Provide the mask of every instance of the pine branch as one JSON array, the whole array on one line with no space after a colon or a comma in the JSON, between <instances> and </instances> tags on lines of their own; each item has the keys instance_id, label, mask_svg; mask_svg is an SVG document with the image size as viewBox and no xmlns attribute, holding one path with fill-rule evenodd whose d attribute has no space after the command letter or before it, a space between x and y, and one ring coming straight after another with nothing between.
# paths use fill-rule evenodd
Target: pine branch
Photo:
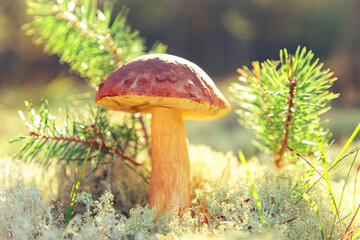
<instances>
[{"instance_id":1,"label":"pine branch","mask_svg":"<svg viewBox=\"0 0 360 240\"><path fill-rule=\"evenodd\" d=\"M28 0L28 13L34 15L34 20L22 27L26 34L33 36L34 44L44 44L45 51L50 54L56 54L60 56L60 62L69 64L72 70L89 79L89 84L96 88L99 83L106 79L107 75L132 58L145 54L144 40L139 36L139 32L131 29L127 22L128 9L123 7L112 22L112 6L105 2L103 11L98 9L96 0ZM29 161L36 160L47 165L51 159L63 160L67 162L74 161L83 161L90 146L89 160L96 160L98 165L105 155L112 155L113 159L119 156L129 168L137 172L133 166L139 165L135 160L137 154L148 147L148 134L142 117L133 116L129 118L124 117L122 124L110 124L106 110L89 108L89 118L86 123L80 118L76 118L68 109L65 113L66 118L61 128L49 112L47 101L42 101L38 116L30 103L26 103L30 118L29 123L22 112L20 114L28 128L28 132L10 141L17 141L27 138L27 142L16 155ZM149 52L165 52L166 46L162 44L155 44Z\"/></svg>"},{"instance_id":2,"label":"pine branch","mask_svg":"<svg viewBox=\"0 0 360 240\"><path fill-rule=\"evenodd\" d=\"M99 83L106 79L107 75L132 58L145 54L144 40L139 36L139 32L133 29L126 23L128 11L124 6L111 24L112 6L107 3L104 4L104 11L98 10L96 0L85 0L81 1L65 0L60 1L36 0L28 0L28 13L34 15L34 20L23 27L27 35L34 36L34 44L44 44L46 53L61 55L60 62L67 62L73 71L77 72L83 77L89 78L89 84L96 88ZM166 46L162 44L155 44L150 50L150 52L165 52Z\"/></svg>"},{"instance_id":3,"label":"pine branch","mask_svg":"<svg viewBox=\"0 0 360 240\"><path fill-rule=\"evenodd\" d=\"M50 136L43 133L42 132L32 131L29 130L28 135L33 138L37 141L39 141L43 140L47 142L51 141L56 142L61 142L65 144L83 145L84 146L93 147L96 149L100 149L101 151L105 151L106 153L110 153L115 154L124 159L129 161L133 164L137 166L141 164L136 162L134 158L128 156L118 149L114 147L109 146L103 137L100 132L96 132L99 131L95 125L91 125L91 128L97 133L100 140L100 141L97 140L89 133L90 140L76 138L76 137L53 136ZM53 157L51 154L50 156L46 156L49 158ZM56 151L56 149L52 149L52 151ZM77 152L80 149L76 149ZM61 152L60 154L58 153L61 157Z\"/></svg>"},{"instance_id":4,"label":"pine branch","mask_svg":"<svg viewBox=\"0 0 360 240\"><path fill-rule=\"evenodd\" d=\"M274 61L268 60L262 63L253 62L253 70L250 70L245 66L237 71L241 74L239 78L240 83L235 83L229 88L233 93L233 101L239 105L239 109L235 112L239 115L239 122L247 128L253 131L256 137L259 141L254 142L257 147L266 151L274 154L274 160L278 166L283 165L285 160L295 156L290 156L287 146L291 147L304 156L312 155L317 145L317 127L315 121L316 117L324 113L330 109L329 102L338 96L338 94L329 93L328 89L337 78L331 78L332 74L329 70L321 70L323 64L318 64L318 59L313 61L314 54L310 51L299 47L294 55L288 54L286 49L280 51L280 61ZM329 131L321 129L322 135L324 135L324 142L328 142L330 135Z\"/></svg>"},{"instance_id":5,"label":"pine branch","mask_svg":"<svg viewBox=\"0 0 360 240\"><path fill-rule=\"evenodd\" d=\"M136 156L142 151L147 148L147 143L141 135L141 124L139 118L134 116L120 125L110 125L108 111L98 107L95 109L89 106L87 113L80 115L86 117L76 117L75 114L67 110L65 113L65 119L61 128L58 125L60 121L51 115L47 100L42 100L39 110L39 114L36 114L35 110L30 102L26 102L28 117L26 118L23 112L19 111L20 116L28 129L28 133L9 141L10 142L18 141L26 139L27 141L15 156L30 162L34 160L46 166L54 159L62 160L68 162L73 161L84 162L90 147L90 151L88 156L89 160L97 161L97 167L106 155L110 155L114 157L121 158L127 165L138 173L134 168L128 165L138 166L141 165L136 160Z\"/></svg>"}]
</instances>

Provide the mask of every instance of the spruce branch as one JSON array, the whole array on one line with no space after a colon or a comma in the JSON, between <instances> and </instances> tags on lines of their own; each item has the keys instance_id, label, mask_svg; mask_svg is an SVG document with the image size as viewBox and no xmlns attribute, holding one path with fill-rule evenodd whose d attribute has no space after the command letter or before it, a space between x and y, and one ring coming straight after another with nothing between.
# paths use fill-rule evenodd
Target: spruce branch
<instances>
[{"instance_id":1,"label":"spruce branch","mask_svg":"<svg viewBox=\"0 0 360 240\"><path fill-rule=\"evenodd\" d=\"M322 70L323 64L319 64L319 59L313 60L314 54L304 48L298 47L294 55L289 54L286 49L280 51L280 60L275 61L268 60L260 64L259 62L252 62L253 69L251 70L245 66L241 69L237 69L240 75L239 82L231 84L230 91L234 94L232 99L239 107L236 112L239 116L239 122L247 128L253 131L256 137L260 141L253 141L257 147L273 154L276 165L280 167L289 159L297 156L288 151L288 146L292 149L294 149L303 156L312 156L317 146L317 127L316 118L330 109L329 102L339 95L327 92L337 78L331 78L332 74L329 69ZM329 130L321 129L321 133L324 137L324 143L327 143L330 137Z\"/></svg>"},{"instance_id":2,"label":"spruce branch","mask_svg":"<svg viewBox=\"0 0 360 240\"><path fill-rule=\"evenodd\" d=\"M24 25L23 28L27 35L33 36L35 45L44 44L45 50L48 54L56 54L60 56L60 62L65 62L69 64L72 70L78 73L83 77L89 78L89 84L96 88L99 83L106 79L107 75L127 61L135 57L145 54L145 49L144 40L139 36L139 32L131 29L127 22L128 9L123 7L112 23L112 7L109 3L105 3L103 11L97 9L97 0L64 0L60 1L28 0L27 3L29 8L27 12L34 16L34 21ZM165 52L166 46L162 44L155 44L150 50L150 52Z\"/></svg>"}]
</instances>

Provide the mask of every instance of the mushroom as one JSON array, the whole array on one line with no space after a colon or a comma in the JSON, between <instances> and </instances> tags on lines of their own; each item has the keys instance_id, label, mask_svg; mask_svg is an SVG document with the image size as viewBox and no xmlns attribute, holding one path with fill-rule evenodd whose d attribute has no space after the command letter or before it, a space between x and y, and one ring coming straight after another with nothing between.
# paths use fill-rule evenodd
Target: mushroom
<instances>
[{"instance_id":1,"label":"mushroom","mask_svg":"<svg viewBox=\"0 0 360 240\"><path fill-rule=\"evenodd\" d=\"M151 113L151 151L152 167L148 199L150 207L156 206L157 215L169 214L172 206L189 206L191 202L191 177L187 138L183 118L202 120L208 120L222 117L230 111L230 105L207 74L199 67L193 63L182 58L167 54L149 54L134 59L128 62L109 75L106 81L100 84L95 99L97 104L107 109L119 111Z\"/></svg>"}]
</instances>

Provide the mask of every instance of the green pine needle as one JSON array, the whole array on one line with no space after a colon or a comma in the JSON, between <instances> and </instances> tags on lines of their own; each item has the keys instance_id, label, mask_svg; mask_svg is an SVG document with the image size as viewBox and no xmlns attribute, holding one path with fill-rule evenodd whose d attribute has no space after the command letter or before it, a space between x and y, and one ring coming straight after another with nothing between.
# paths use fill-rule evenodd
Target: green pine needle
<instances>
[{"instance_id":1,"label":"green pine needle","mask_svg":"<svg viewBox=\"0 0 360 240\"><path fill-rule=\"evenodd\" d=\"M13 142L26 140L25 144L20 148L15 157L23 159L27 162L35 161L43 165L48 166L55 159L61 161L82 163L87 159L95 162L95 166L99 166L106 154L114 157L121 158L128 167L142 177L145 182L147 182L147 177L143 176L140 170L133 167L141 165L136 162L136 156L141 152L148 149L148 143L144 138L143 128L140 117L133 116L125 118L123 123L119 124L110 124L109 111L99 107L94 108L89 105L86 113L81 113L81 118L76 116L80 114L76 114L67 110L63 119L59 119L52 115L47 100L42 100L39 109L39 115L35 110L30 102L26 102L27 112L27 118L24 113L19 110L19 114L28 130L28 134L23 134L7 142ZM89 147L92 150L87 154Z\"/></svg>"},{"instance_id":2,"label":"green pine needle","mask_svg":"<svg viewBox=\"0 0 360 240\"><path fill-rule=\"evenodd\" d=\"M33 36L35 45L44 44L45 51L49 54L55 54L60 56L60 62L69 64L72 70L78 73L83 77L89 78L89 84L95 88L102 81L106 79L107 75L132 58L142 55L146 53L146 49L144 41L139 35L138 31L131 29L127 22L128 9L124 7L115 17L115 21L112 21L112 7L109 3L105 3L103 10L98 9L96 0L84 0L80 1L66 0L59 1L51 0L28 0L28 14L34 15L34 21L24 25L23 29L27 35ZM162 44L155 44L150 50L150 52L166 52L166 46Z\"/></svg>"},{"instance_id":3,"label":"green pine needle","mask_svg":"<svg viewBox=\"0 0 360 240\"><path fill-rule=\"evenodd\" d=\"M108 75L124 63L140 55L146 54L145 44L138 31L132 29L127 23L128 9L124 7L114 18L111 4L104 3L103 10L98 9L97 0L81 0L77 1L69 0L27 0L28 14L34 15L33 21L23 26L23 30L33 38L35 44L44 44L44 48L47 53L60 56L60 62L69 64L72 70L89 79L89 84L96 88L99 83L105 80ZM126 115L121 124L111 124L107 111L98 107L88 107L87 118L79 117L72 111L67 109L60 121L50 114L50 110L47 101L43 100L37 115L31 103L26 101L27 117L20 110L19 114L29 131L7 142L9 143L26 140L25 144L21 147L16 156L29 162L36 161L43 165L48 166L53 159L61 161L82 163L88 158L98 166L103 162L105 155L111 155L113 159L121 158L130 169L140 175L144 181L148 182L148 177L143 175L139 169L134 167L139 165L135 160L136 156L142 151L148 148L148 139L145 126L142 117ZM167 46L160 44L155 44L149 52L165 52ZM87 156L87 151L91 145L91 150Z\"/></svg>"},{"instance_id":4,"label":"green pine needle","mask_svg":"<svg viewBox=\"0 0 360 240\"><path fill-rule=\"evenodd\" d=\"M297 157L287 150L287 145L303 156L313 156L317 145L317 137L316 116L323 114L330 109L329 102L339 95L327 92L337 78L331 78L332 74L329 70L322 70L323 65L318 63L318 59L313 61L314 54L304 48L299 47L294 55L289 54L286 49L280 51L280 61L268 60L260 64L259 62L253 62L253 69L251 70L245 66L237 71L240 72L239 83L233 83L229 89L233 94L232 101L238 104L239 108L235 111L239 116L239 123L254 132L257 139L257 146L264 150L273 154L277 165L282 165L287 161L292 160ZM330 137L329 131L321 129L321 133L322 137L325 145Z\"/></svg>"}]
</instances>

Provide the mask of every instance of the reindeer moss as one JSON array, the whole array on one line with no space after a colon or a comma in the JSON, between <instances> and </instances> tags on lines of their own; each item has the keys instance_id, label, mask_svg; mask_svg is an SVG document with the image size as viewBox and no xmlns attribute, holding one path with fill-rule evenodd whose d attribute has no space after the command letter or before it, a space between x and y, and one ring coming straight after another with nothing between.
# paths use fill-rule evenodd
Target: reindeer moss
<instances>
[{"instance_id":1,"label":"reindeer moss","mask_svg":"<svg viewBox=\"0 0 360 240\"><path fill-rule=\"evenodd\" d=\"M261 202L268 231L265 232L253 197L245 170L232 153L226 153L216 152L205 146L190 147L193 181L193 207L184 209L174 206L173 210L174 214L171 218L156 218L156 209L150 209L145 205L136 205L125 215L121 214L119 209L113 204L114 196L108 192L103 193L96 201L93 196L84 192L78 196L77 201L84 211L76 214L67 226L62 225L63 215L59 213L59 207L54 207L55 203L42 200L39 189L28 186L20 181L9 181L9 176L2 174L3 189L0 193L0 235L2 239L182 239L322 239L317 218L313 208L307 201L301 201L295 205L293 190L294 185L304 172L304 168L294 166L280 171L271 165L259 164L255 158L248 162L248 166ZM341 238L342 234L339 224L333 225L334 216L328 192L323 185L319 184L308 194L318 208L325 238L337 239ZM345 191L343 202L340 209L341 216L351 213L353 204L352 191L350 185ZM332 185L336 200L341 192L343 184L334 181ZM204 215L197 199L205 206L214 219L207 215L208 223L205 222ZM129 181L125 187L131 186L135 190L138 183ZM349 225L350 217L343 221L343 229ZM131 199L134 195L128 194L128 202L135 202L140 200ZM359 227L359 216L354 225ZM139 193L138 196L147 194ZM144 191L142 187L138 191Z\"/></svg>"}]
</instances>

